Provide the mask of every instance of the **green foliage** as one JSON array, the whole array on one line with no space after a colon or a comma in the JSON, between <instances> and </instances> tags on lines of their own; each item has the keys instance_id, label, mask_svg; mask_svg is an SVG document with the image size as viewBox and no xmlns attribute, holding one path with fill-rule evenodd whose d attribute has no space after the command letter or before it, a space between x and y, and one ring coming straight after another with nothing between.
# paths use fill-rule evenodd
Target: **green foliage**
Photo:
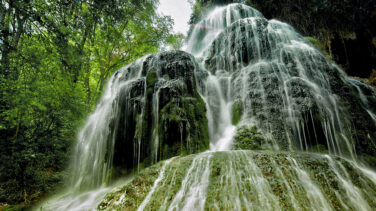
<instances>
[{"instance_id":1,"label":"green foliage","mask_svg":"<svg viewBox=\"0 0 376 211\"><path fill-rule=\"evenodd\" d=\"M267 143L268 141L266 137L260 132L256 126L250 126L252 127L245 126L241 126L243 127L238 128L237 132L234 138L234 142L233 149L236 150L241 150L239 149L248 150L263 150L267 149Z\"/></svg>"},{"instance_id":2,"label":"green foliage","mask_svg":"<svg viewBox=\"0 0 376 211\"><path fill-rule=\"evenodd\" d=\"M170 33L173 23L170 17L155 14L156 1L143 0L135 1L99 1L85 0L75 1L5 0L0 3L0 123L0 201L12 204L22 201L27 204L55 190L66 176L63 171L66 167L70 148L75 138L76 131L83 122L85 117L94 107L101 94L106 81L115 70L146 54L157 52L166 42L172 42Z\"/></svg>"},{"instance_id":3,"label":"green foliage","mask_svg":"<svg viewBox=\"0 0 376 211\"><path fill-rule=\"evenodd\" d=\"M190 21L191 23L195 23L199 22L200 19L202 15L202 10L203 8L201 3L199 2L201 1L196 1L194 5L193 4L193 9Z\"/></svg>"},{"instance_id":4,"label":"green foliage","mask_svg":"<svg viewBox=\"0 0 376 211\"><path fill-rule=\"evenodd\" d=\"M173 34L167 37L166 42L168 46L170 49L171 50L177 50L181 49L181 48L183 44L183 42L185 38L183 34L179 33L177 34Z\"/></svg>"}]
</instances>

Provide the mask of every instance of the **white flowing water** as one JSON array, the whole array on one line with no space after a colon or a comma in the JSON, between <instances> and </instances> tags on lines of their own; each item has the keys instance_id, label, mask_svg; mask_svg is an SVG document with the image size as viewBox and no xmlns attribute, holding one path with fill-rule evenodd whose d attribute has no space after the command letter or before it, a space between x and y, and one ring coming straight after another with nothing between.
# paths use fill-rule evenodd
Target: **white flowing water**
<instances>
[{"instance_id":1,"label":"white flowing water","mask_svg":"<svg viewBox=\"0 0 376 211\"><path fill-rule=\"evenodd\" d=\"M206 104L210 139L210 151L196 155L184 174L183 180L179 181L179 169L173 166L175 159L165 161L152 187L138 206L138 210L252 210L279 210L283 209L304 210L335 210L334 201L341 203L342 209L357 210L373 210L369 199L375 199L376 191L370 188L368 195L358 186L352 183L352 177L341 163L330 156L337 155L351 159L349 162L356 171L368 178L359 182L363 185L369 183L373 188L376 184L376 174L357 163L351 121L347 117L339 96L334 93L329 79L335 76L356 88L366 111L376 124L376 116L363 93L357 81L350 79L333 64L327 61L324 56L290 26L275 20L266 20L261 13L250 7L240 4L232 4L216 8L193 29L190 38L187 42L186 51L195 56L200 71L206 73L206 77L196 76L197 89ZM73 175L70 190L53 199L51 204L44 206L44 210L93 210L109 189L105 187L110 181L117 125L108 125L118 114L118 107L113 105L117 103L121 92L127 101L131 99L133 84L146 79L142 75L142 63L146 60L146 56L136 62L132 71L128 72L126 80L116 74L110 79L103 97L93 114L89 117L86 124L79 134L72 167ZM231 151L237 126L257 125L265 136L271 136L271 149L289 151L305 151L319 144L325 146L330 155L322 156L320 160L326 160L330 172L322 177L332 177L341 191L324 189L332 184L320 183L321 176L310 172L296 157L288 156L283 164L277 158L269 159L268 165L260 162L264 159L242 151ZM152 98L152 160L157 163L160 138L156 129L159 119L159 89ZM233 125L234 107L235 103L243 109L239 125ZM139 137L134 145L135 162L140 164L141 142ZM117 206L127 201L127 193L123 193L112 205ZM215 156L226 156L219 167L212 163ZM216 169L221 169L218 182L212 178ZM136 125L136 136L141 137L141 125ZM160 89L168 82L160 79ZM278 185L283 189L283 193L275 192ZM129 109L136 109L136 106L128 105ZM98 188L97 191L81 192ZM179 131L182 137L182 125ZM143 110L140 119L145 114Z\"/></svg>"},{"instance_id":2,"label":"white flowing water","mask_svg":"<svg viewBox=\"0 0 376 211\"><path fill-rule=\"evenodd\" d=\"M204 86L198 88L207 105L207 109L211 142L211 151L231 151L233 138L236 133L236 127L231 123L234 102L241 102L244 112L242 123L248 124L256 121L266 133L273 133L273 123L267 123L272 117L273 109L281 111L286 117L278 119L284 128L292 128L292 133L286 135L287 150L299 149L308 150L313 138L317 144L317 134L313 125L313 134L307 133L306 122L302 121L303 110L313 108L323 117L321 121L314 121L312 111L308 112L308 120L322 128L329 153L356 159L352 138L349 132L350 122L343 113L344 109L340 105L340 99L332 92L327 69L332 68L339 72L343 80L350 80L333 64L327 62L323 55L288 25L275 20L268 21L264 19L261 13L249 7L237 3L215 9L193 29L186 50L196 56L202 68L208 71L208 77L198 79ZM271 210L280 210L279 199L271 189L270 183L249 155L240 153L233 156L224 164L219 187L225 187L228 197L220 197L221 203L211 205L215 210L221 210L224 203L236 210L252 210L256 209ZM309 172L292 157L286 157L294 174L288 174L277 165L277 161L271 160L276 176L285 187L287 194L286 198L291 204L291 209L298 210L304 209L313 210L335 210L327 195L312 177ZM327 154L330 171L334 173L345 194L333 191L345 209L372 210L359 188L353 185L347 172L340 162L335 161ZM202 164L196 162L204 155L198 155L192 162L179 190L173 198L168 210L192 210L192 206L185 206L186 196L200 186L203 197L201 203L205 202L208 189L207 180L197 181L191 171L202 171ZM300 186L308 201L304 202L300 201L302 196L296 196L296 185ZM248 185L255 191L256 200L243 192ZM363 103L367 106L367 101L359 87L353 81L352 85L358 89ZM278 142L273 142L273 149L284 148ZM243 61L242 51L246 51L248 61ZM195 210L203 210L204 206L194 206ZM275 97L280 99L279 104L271 98ZM373 111L366 109L373 119ZM335 166L340 166L342 170L341 174ZM356 163L357 172L362 168ZM296 184L290 183L293 176ZM316 137L306 137L312 135Z\"/></svg>"},{"instance_id":3,"label":"white flowing water","mask_svg":"<svg viewBox=\"0 0 376 211\"><path fill-rule=\"evenodd\" d=\"M352 208L356 210L371 210L371 208L367 203L363 196L362 195L362 191L354 185L352 183L348 173L347 172L342 164L334 162L332 158L328 155L324 156L328 159L330 167L336 175L347 196L347 197L350 201L350 205L352 205Z\"/></svg>"},{"instance_id":4,"label":"white flowing water","mask_svg":"<svg viewBox=\"0 0 376 211\"><path fill-rule=\"evenodd\" d=\"M353 164L353 162L331 157L327 155L294 153L242 151L227 151L225 152L207 152L191 156L174 158L163 163L153 185L149 189L145 196L139 196L142 200L140 207L133 203L138 198L124 197L124 193L134 197L146 187L132 189L127 187L137 187L138 181L125 186L121 189L129 191L114 191L111 197L105 200L105 204L100 204L101 210L125 209L132 210L135 205L140 210L318 210L372 210L375 205L376 189L375 173ZM153 172L142 176L147 177L157 173ZM120 205L116 204L119 200L123 200Z\"/></svg>"},{"instance_id":5,"label":"white flowing water","mask_svg":"<svg viewBox=\"0 0 376 211\"><path fill-rule=\"evenodd\" d=\"M114 190L118 187L128 183L131 181L132 177L130 177L118 181L109 186L97 188L92 190L86 191L80 192L82 193L77 193L75 189L69 188L69 187L62 191L58 194L39 204L33 210L41 210L68 211L66 210L72 211L95 210L100 202L103 200L106 194Z\"/></svg>"},{"instance_id":6,"label":"white flowing water","mask_svg":"<svg viewBox=\"0 0 376 211\"><path fill-rule=\"evenodd\" d=\"M256 124L265 135L271 134L273 142L272 149L291 150L307 150L319 144L324 146L332 154L349 157L356 160L356 155L354 151L356 137L351 131L353 126L345 108L342 104L341 99L333 89L339 89L332 84L334 80L339 80L358 90L364 108L371 118L375 120L376 115L369 105L360 88L362 84L357 80L348 78L336 65L328 61L322 53L300 35L289 25L276 20L266 20L261 13L250 7L240 4L231 4L227 6L216 8L193 29L190 38L187 43L186 50L196 56L201 68L208 72L208 76L198 78L199 83L205 85L198 87L201 94L207 104L207 109L211 139L211 150L231 150L232 140L236 130L232 123L233 107L235 103L242 108L241 124Z\"/></svg>"},{"instance_id":7,"label":"white flowing water","mask_svg":"<svg viewBox=\"0 0 376 211\"><path fill-rule=\"evenodd\" d=\"M118 125L109 126L109 122L110 122L119 115L119 111L116 105L120 99L120 93L122 93L126 101L130 99L132 84L136 83L140 80L142 68L140 68L129 74L127 81L121 80L122 75L115 76L114 75L110 78L105 90L102 98L93 113L88 118L84 127L79 133L77 138L78 142L74 151L72 166L71 166L73 174L71 179L72 189L78 191L85 189L92 189L97 187L104 186L109 183L110 174L110 170L112 166L115 138ZM140 59L137 63L142 63L144 59Z\"/></svg>"},{"instance_id":8,"label":"white flowing water","mask_svg":"<svg viewBox=\"0 0 376 211\"><path fill-rule=\"evenodd\" d=\"M52 210L63 211L70 210L74 211L91 210L95 210L97 206L107 193L114 188L105 187L107 188L102 188L86 192L79 194L74 194L69 191L67 191L54 197L50 199L46 202L38 206L38 210Z\"/></svg>"},{"instance_id":9,"label":"white flowing water","mask_svg":"<svg viewBox=\"0 0 376 211\"><path fill-rule=\"evenodd\" d=\"M78 134L76 147L73 152L73 157L70 169L72 174L68 183L68 187L60 193L44 202L34 208L36 210L94 210L99 203L104 197L106 193L113 189L116 186L109 186L110 181L114 147L114 138L117 125L114 125L112 130L108 123L118 115L118 109L115 105L119 99L120 93L124 93L125 96L129 96L130 91L130 84L135 83L141 78L141 68L133 72L129 73L129 80L121 80L122 75L114 76L110 78L103 95L95 110L88 118L85 125ZM142 63L144 58L137 62Z\"/></svg>"},{"instance_id":10,"label":"white flowing water","mask_svg":"<svg viewBox=\"0 0 376 211\"><path fill-rule=\"evenodd\" d=\"M150 200L155 190L158 186L161 181L164 177L165 172L166 170L166 166L172 161L170 160L169 160L165 162L162 168L161 172L158 177L155 181L153 186L151 190L145 198L137 210L138 211L142 211Z\"/></svg>"},{"instance_id":11,"label":"white flowing water","mask_svg":"<svg viewBox=\"0 0 376 211\"><path fill-rule=\"evenodd\" d=\"M311 179L306 171L302 169L294 158L289 157L288 159L290 160L291 165L295 170L299 179L298 181L300 181L306 192L307 198L310 199L309 202L312 209L313 210L318 210L316 211L325 210L332 210L331 206L329 204L321 191L317 186Z\"/></svg>"},{"instance_id":12,"label":"white flowing water","mask_svg":"<svg viewBox=\"0 0 376 211\"><path fill-rule=\"evenodd\" d=\"M205 202L206 193L206 189L209 183L209 177L210 171L209 167L211 155L207 156L206 154L201 154L195 158L192 162L191 166L189 167L188 171L181 184L181 188L175 196L167 210L171 211L174 210L203 210Z\"/></svg>"}]
</instances>

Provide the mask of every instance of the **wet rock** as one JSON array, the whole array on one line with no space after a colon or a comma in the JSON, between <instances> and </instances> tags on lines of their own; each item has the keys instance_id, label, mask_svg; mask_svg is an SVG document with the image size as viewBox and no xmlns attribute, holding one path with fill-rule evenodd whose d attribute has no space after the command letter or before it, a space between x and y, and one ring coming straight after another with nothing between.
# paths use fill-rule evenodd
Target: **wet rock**
<instances>
[{"instance_id":1,"label":"wet rock","mask_svg":"<svg viewBox=\"0 0 376 211\"><path fill-rule=\"evenodd\" d=\"M180 51L170 51L147 56L120 70L124 77L117 79L122 83L127 83L119 93L117 104L117 114L111 123L111 133L109 139L114 139L114 151L112 156L109 144L108 154L113 157L113 176L117 177L122 174L127 173L139 165L147 166L160 160L166 159L176 155L196 153L208 149L209 145L209 139L205 105L197 91L195 77L196 62L190 54Z\"/></svg>"},{"instance_id":2,"label":"wet rock","mask_svg":"<svg viewBox=\"0 0 376 211\"><path fill-rule=\"evenodd\" d=\"M260 132L256 126L242 126L237 129L236 135L234 137L233 145L232 149L237 150L264 150L271 149L273 144L272 145L271 140L268 140L265 135Z\"/></svg>"},{"instance_id":3,"label":"wet rock","mask_svg":"<svg viewBox=\"0 0 376 211\"><path fill-rule=\"evenodd\" d=\"M207 69L214 75L231 75L231 88L233 107L233 123L238 124L240 119L251 124L257 123L259 128L272 135L278 149L288 150L295 149L313 151L320 149L331 153L350 157L357 154L361 160L365 161L372 166L376 166L376 131L376 96L373 88L357 80L348 77L309 42L300 35L290 26L275 20L268 20L261 16L255 15L233 21L227 20L230 24L214 39L205 55L204 62ZM237 14L235 10L231 15L225 17ZM221 88L226 90L225 85ZM241 113L239 109L241 104Z\"/></svg>"},{"instance_id":4,"label":"wet rock","mask_svg":"<svg viewBox=\"0 0 376 211\"><path fill-rule=\"evenodd\" d=\"M223 32L215 40L211 45L208 55L205 62L207 68L214 73L218 68L233 72L252 62L256 61L261 58L268 58L270 53L270 44L266 41L259 44L260 36L266 36L266 27L268 23L266 19L261 17L255 18L247 18L237 21L232 24Z\"/></svg>"},{"instance_id":5,"label":"wet rock","mask_svg":"<svg viewBox=\"0 0 376 211\"><path fill-rule=\"evenodd\" d=\"M98 210L112 210L116 209L129 210L135 210L141 206L146 210L167 209L173 208L178 209L189 208L193 210L209 210L213 209L226 210L245 210L250 207L254 209L281 210L311 210L324 207L328 209L341 210L346 208L371 210L376 204L374 200L376 196L376 179L368 174L367 170L351 161L344 160L338 157L331 157L327 155L307 153L259 151L248 151L210 152L174 158L154 165L144 170L128 183L109 193L99 205Z\"/></svg>"}]
</instances>

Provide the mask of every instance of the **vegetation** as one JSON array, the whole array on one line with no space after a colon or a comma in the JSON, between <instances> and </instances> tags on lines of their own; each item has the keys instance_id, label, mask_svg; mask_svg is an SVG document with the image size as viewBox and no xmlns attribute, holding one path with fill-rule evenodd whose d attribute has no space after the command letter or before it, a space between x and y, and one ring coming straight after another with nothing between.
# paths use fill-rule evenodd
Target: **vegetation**
<instances>
[{"instance_id":1,"label":"vegetation","mask_svg":"<svg viewBox=\"0 0 376 211\"><path fill-rule=\"evenodd\" d=\"M22 202L27 204L54 190L65 177L64 169L68 159L69 148L75 137L76 129L82 124L85 117L94 107L109 76L118 68L133 61L143 55L156 52L163 46L177 47L183 36L170 34L173 22L169 16L160 16L155 13L157 0L98 1L94 0L69 0L65 1L47 0L2 0L0 6L0 134L0 202L12 204Z\"/></svg>"},{"instance_id":2,"label":"vegetation","mask_svg":"<svg viewBox=\"0 0 376 211\"><path fill-rule=\"evenodd\" d=\"M243 111L242 104L239 102L235 102L232 107L232 123L233 125L237 125L240 121L242 117Z\"/></svg>"},{"instance_id":3,"label":"vegetation","mask_svg":"<svg viewBox=\"0 0 376 211\"><path fill-rule=\"evenodd\" d=\"M209 140L208 123L206 117L206 110L205 103L198 94L194 97L184 97L171 100L161 111L161 122L159 126L159 135L163 145L162 160L178 155L185 155L200 152L209 149Z\"/></svg>"},{"instance_id":4,"label":"vegetation","mask_svg":"<svg viewBox=\"0 0 376 211\"><path fill-rule=\"evenodd\" d=\"M242 126L237 129L237 132L234 138L234 144L233 149L236 150L265 150L271 148L267 145L270 141L266 139L264 135L260 132L256 126L249 126L251 127L246 126Z\"/></svg>"},{"instance_id":5,"label":"vegetation","mask_svg":"<svg viewBox=\"0 0 376 211\"><path fill-rule=\"evenodd\" d=\"M325 46L321 45L323 44L315 38L313 37L305 37L305 39L306 39L311 43L312 43L314 47L320 51L321 53L325 55L327 59L332 59L331 57L326 50Z\"/></svg>"},{"instance_id":6,"label":"vegetation","mask_svg":"<svg viewBox=\"0 0 376 211\"><path fill-rule=\"evenodd\" d=\"M168 161L161 162L143 170L128 183L107 194L98 206L98 210L136 210L146 200L147 194L153 193L146 204L145 210L155 210L162 207L168 207L173 205L181 209L185 205L202 196L193 194L189 191L197 189L199 185L207 184L204 193L204 210L247 210L247 203L259 207L267 207L266 203L260 202L265 194L268 198L267 202L271 202L271 205L283 210L295 210L299 208L305 210L312 209L312 202L306 189L316 187L321 190L326 202L335 210L341 210L355 205L349 200L345 201L341 200L347 197L345 187L341 182L342 176L335 175L337 170L329 165L326 157L316 154L291 152L253 151L241 150L243 151L219 152L210 152L173 158ZM350 162L337 157L332 160L338 168L343 167L341 171L347 181L356 186L363 195L365 200L371 207L375 205L373 198L376 193L374 184L357 168ZM202 178L207 166L210 173L208 183ZM306 173L308 178L313 184L309 187L302 176L302 171ZM160 178L158 185L153 187L159 176ZM181 199L175 202L176 198Z\"/></svg>"}]
</instances>

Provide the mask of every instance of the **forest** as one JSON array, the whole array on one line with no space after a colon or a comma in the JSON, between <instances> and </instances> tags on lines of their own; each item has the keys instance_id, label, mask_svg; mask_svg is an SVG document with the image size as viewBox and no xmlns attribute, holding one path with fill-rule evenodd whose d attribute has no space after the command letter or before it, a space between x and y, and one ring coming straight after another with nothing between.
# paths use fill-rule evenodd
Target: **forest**
<instances>
[{"instance_id":1,"label":"forest","mask_svg":"<svg viewBox=\"0 0 376 211\"><path fill-rule=\"evenodd\" d=\"M121 190L133 194L123 209L134 210L138 207L153 211L164 199L180 210L241 209L245 206L217 205L216 199L222 197L236 201L233 192L223 190L223 195L207 191L207 204L189 204L186 199L193 194L188 189L183 191L187 198L180 198L174 195L180 187L167 186L175 176L189 174L184 170L196 172L195 178L176 180L193 186L198 184L199 175L208 176L206 165L212 164L210 178L219 180L217 175L234 179L221 168L228 165L231 171L243 172L254 177L261 176L243 159L254 160L259 166L268 165L261 170L271 187L263 192L268 200L266 210L286 210L318 208L341 210L341 194L360 189L359 195L370 192L358 206L352 200L346 207L372 210L372 197L376 196L376 175L373 179L360 168L345 158L372 169L376 169L376 91L376 5L374 0L311 0L305 1L279 0L191 0L192 12L189 22L191 26L186 35L173 31L174 21L171 17L158 13L159 0L1 0L0 11L0 210L26 210L63 189L77 169L71 164L77 161L81 151L74 152L79 132L91 127L90 115L95 115L108 100L115 115L96 120L106 125L105 129L93 127L92 136L105 135L98 150L94 145L91 152L105 150L96 159L104 165L100 183L107 185L108 181L151 166ZM302 165L317 184L322 189L322 193L329 202L308 203L308 198L317 199L306 190L307 198L297 198L300 204L290 203L288 197L281 194L297 187L277 185L273 178L281 182L282 175L288 175L284 185L292 180L303 181ZM251 32L245 37L240 32L250 30L248 24L267 34L263 24L286 30L300 43L300 48L277 49L273 35ZM113 192L97 202L99 211L115 209L122 192ZM106 87L112 87L123 101L104 98ZM213 23L214 11L220 11L224 18L230 18L231 26L218 21ZM334 189L342 183L333 180L353 182L359 189ZM209 150L214 151L230 150L228 154L197 154L197 157L184 156ZM167 189L166 198L148 197L147 191L163 193ZM292 71L282 80L269 71ZM134 83L125 91L116 86L122 80ZM273 59L276 51L281 51L281 63L276 66ZM309 58L300 58L302 47L309 49ZM315 78L309 71L316 71L330 82ZM326 154L320 159L315 155L300 154L295 151ZM269 195L277 194L281 207L272 205L275 199ZM250 17L263 19L256 24L246 21ZM251 67L260 60L269 62L264 66ZM224 164L231 159L243 167ZM279 84L285 84L286 98L280 90ZM251 35L262 41L244 41ZM296 32L282 24L278 21L290 24ZM131 77L140 74L142 83ZM235 150L249 150L257 153L242 153ZM108 148L110 139L114 141L112 150ZM331 177L327 185L321 177ZM287 167L267 173L279 166ZM84 172L77 178L86 177L88 173ZM220 33L214 32L220 23ZM298 69L298 59L304 70ZM286 158L285 152L295 152ZM242 70L247 77L235 72ZM297 114L285 113L295 109ZM298 70L302 80L296 79ZM248 54L243 52L246 48L251 49ZM261 49L257 54L254 45ZM241 181L242 188L249 186ZM165 179L164 185L156 183ZM160 178L163 172L168 176ZM223 143L228 139L232 144ZM325 158L328 163L320 163Z\"/></svg>"},{"instance_id":2,"label":"forest","mask_svg":"<svg viewBox=\"0 0 376 211\"><path fill-rule=\"evenodd\" d=\"M157 52L166 47L179 48L181 35L171 33L173 21L169 16L161 16L156 13L157 1L141 0L124 1L120 0L107 1L85 0L46 1L42 0L2 0L0 10L0 46L1 50L0 63L0 137L0 179L0 202L15 204L22 202L27 204L55 190L67 176L64 170L69 159L69 151L76 137L77 130L81 127L87 115L94 109L109 76L121 67L144 55Z\"/></svg>"}]
</instances>

